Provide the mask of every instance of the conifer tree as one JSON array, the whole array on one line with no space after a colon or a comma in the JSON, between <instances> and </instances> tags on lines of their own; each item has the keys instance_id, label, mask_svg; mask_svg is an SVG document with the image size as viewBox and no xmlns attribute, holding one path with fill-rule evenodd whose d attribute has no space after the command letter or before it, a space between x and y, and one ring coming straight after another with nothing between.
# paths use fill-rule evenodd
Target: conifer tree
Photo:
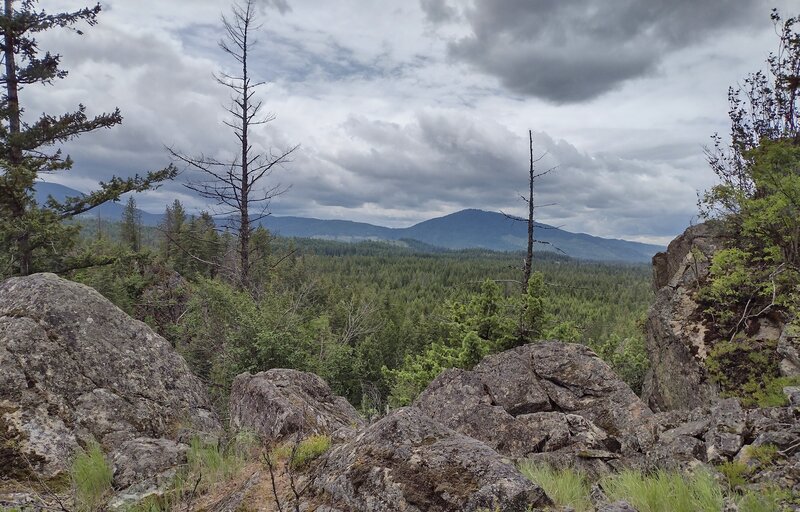
<instances>
[{"instance_id":1,"label":"conifer tree","mask_svg":"<svg viewBox=\"0 0 800 512\"><path fill-rule=\"evenodd\" d=\"M184 208L181 202L176 198L172 205L166 207L164 220L161 226L161 230L164 235L162 252L165 259L169 260L177 258L180 254L182 250L177 246L180 245L181 236L187 216Z\"/></svg>"},{"instance_id":2,"label":"conifer tree","mask_svg":"<svg viewBox=\"0 0 800 512\"><path fill-rule=\"evenodd\" d=\"M137 252L141 251L141 214L137 209L135 200L132 196L128 198L123 214L121 233L123 243L132 251Z\"/></svg>"},{"instance_id":3,"label":"conifer tree","mask_svg":"<svg viewBox=\"0 0 800 512\"><path fill-rule=\"evenodd\" d=\"M40 49L36 38L37 34L53 29L68 28L81 35L80 25L94 26L101 9L100 4L70 12L51 14L37 8L37 0L3 0L3 10L0 14L0 50L5 64L0 81L3 92L0 102L0 250L5 256L6 269L0 269L4 273L25 275L42 270L64 271L79 263L67 261L68 252L75 240L78 227L65 225L62 221L88 211L129 191L141 191L152 187L157 183L175 176L174 166L130 178L113 177L91 193L58 201L51 197L44 205L38 204L34 196L35 184L43 173L58 173L70 170L74 162L68 155L64 155L58 146L88 132L115 126L123 120L119 109L92 117L87 116L85 105L79 105L75 111L62 114L42 114L37 118L27 117L20 94L27 86L48 85L67 76L67 71L60 68L60 56ZM92 262L82 262L83 267Z\"/></svg>"}]
</instances>

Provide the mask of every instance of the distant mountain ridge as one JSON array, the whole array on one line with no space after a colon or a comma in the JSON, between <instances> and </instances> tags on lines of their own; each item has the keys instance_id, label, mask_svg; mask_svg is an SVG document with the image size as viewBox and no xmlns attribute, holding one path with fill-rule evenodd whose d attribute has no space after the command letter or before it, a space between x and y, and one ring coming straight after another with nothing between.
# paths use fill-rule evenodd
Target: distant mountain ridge
<instances>
[{"instance_id":1,"label":"distant mountain ridge","mask_svg":"<svg viewBox=\"0 0 800 512\"><path fill-rule=\"evenodd\" d=\"M525 249L527 241L526 223L512 220L499 213L473 209L467 209L444 216L427 220L406 228L392 228L345 220L328 220L290 216L269 216L261 221L262 225L278 236L304 238L312 238L347 242L415 240L431 246L452 249L480 248L499 251L517 251ZM581 233L574 233L544 224L537 223L536 238L546 244L537 244L536 250L553 251L557 249L574 258L602 261L649 262L655 253L665 249L661 246L617 239L608 239ZM37 187L37 201L44 202L49 194L57 199L82 193L64 186L41 182ZM124 207L121 203L107 203L91 211L89 215L115 220L121 220ZM150 226L159 225L164 215L142 212L142 223Z\"/></svg>"}]
</instances>

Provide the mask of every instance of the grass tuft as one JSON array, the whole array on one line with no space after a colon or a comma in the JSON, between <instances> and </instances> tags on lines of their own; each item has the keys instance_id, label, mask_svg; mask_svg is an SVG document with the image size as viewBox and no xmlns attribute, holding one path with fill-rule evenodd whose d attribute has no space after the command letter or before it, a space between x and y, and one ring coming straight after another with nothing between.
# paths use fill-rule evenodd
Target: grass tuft
<instances>
[{"instance_id":1,"label":"grass tuft","mask_svg":"<svg viewBox=\"0 0 800 512\"><path fill-rule=\"evenodd\" d=\"M689 478L678 473L659 471L647 476L634 471L627 470L603 479L601 484L606 493L612 501L625 500L640 512L719 512L724 506L724 491L709 473L699 472Z\"/></svg>"},{"instance_id":2,"label":"grass tuft","mask_svg":"<svg viewBox=\"0 0 800 512\"><path fill-rule=\"evenodd\" d=\"M205 490L219 483L228 481L236 476L244 466L245 460L237 451L233 444L227 449L216 443L207 443L195 437L190 443L190 447L187 456L187 478L191 475L202 475L201 484Z\"/></svg>"},{"instance_id":3,"label":"grass tuft","mask_svg":"<svg viewBox=\"0 0 800 512\"><path fill-rule=\"evenodd\" d=\"M523 460L519 467L521 473L527 478L541 487L550 498L560 507L571 507L577 512L586 512L592 510L592 505L589 497L590 491L588 482L583 474L570 468L556 470L546 464L538 464Z\"/></svg>"},{"instance_id":4,"label":"grass tuft","mask_svg":"<svg viewBox=\"0 0 800 512\"><path fill-rule=\"evenodd\" d=\"M109 492L112 488L113 473L106 460L100 445L96 442L90 442L86 448L78 451L72 464L71 475L75 496L76 509L81 512L89 512L101 509Z\"/></svg>"},{"instance_id":5,"label":"grass tuft","mask_svg":"<svg viewBox=\"0 0 800 512\"><path fill-rule=\"evenodd\" d=\"M299 469L304 467L327 451L331 445L331 437L324 435L313 435L299 442L290 463L294 469ZM287 459L292 457L292 452L294 448L294 443L288 442L275 448L270 455L273 460L282 459Z\"/></svg>"}]
</instances>

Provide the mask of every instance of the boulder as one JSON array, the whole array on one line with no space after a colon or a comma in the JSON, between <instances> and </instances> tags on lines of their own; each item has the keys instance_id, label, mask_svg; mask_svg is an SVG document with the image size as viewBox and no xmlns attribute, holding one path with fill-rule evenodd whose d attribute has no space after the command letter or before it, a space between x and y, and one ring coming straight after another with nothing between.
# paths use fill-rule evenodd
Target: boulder
<instances>
[{"instance_id":1,"label":"boulder","mask_svg":"<svg viewBox=\"0 0 800 512\"><path fill-rule=\"evenodd\" d=\"M282 442L297 432L304 436L315 434L324 434L336 437L349 437L355 429L363 427L364 423L356 410L342 397L334 395L326 382L315 374L287 369L272 369L253 375L246 373L238 375L233 382L229 403L231 427L235 430L251 430L267 442Z\"/></svg>"},{"instance_id":2,"label":"boulder","mask_svg":"<svg viewBox=\"0 0 800 512\"><path fill-rule=\"evenodd\" d=\"M653 414L623 381L590 349L582 345L548 341L515 348L486 358L471 371L449 370L439 375L417 399L413 405L432 418L464 434L484 442L504 455L516 458L544 459L558 464L575 463L592 472L603 469L606 464L618 458L623 448L617 438Z\"/></svg>"},{"instance_id":3,"label":"boulder","mask_svg":"<svg viewBox=\"0 0 800 512\"><path fill-rule=\"evenodd\" d=\"M221 428L203 385L190 371L186 363L167 342L145 324L131 318L91 288L47 273L9 279L0 284L0 479L28 480L57 478L69 468L76 448L94 439L109 453L122 450L137 439L174 439L179 430L190 428L213 433ZM129 468L120 462L121 483L128 483Z\"/></svg>"},{"instance_id":4,"label":"boulder","mask_svg":"<svg viewBox=\"0 0 800 512\"><path fill-rule=\"evenodd\" d=\"M543 490L528 480L499 454L484 443L450 429L425 415L419 408L411 407L396 410L359 433L354 439L331 450L319 464L312 481L312 486L325 496L331 506L344 510L363 511L473 511L482 509L520 512L551 503Z\"/></svg>"},{"instance_id":5,"label":"boulder","mask_svg":"<svg viewBox=\"0 0 800 512\"><path fill-rule=\"evenodd\" d=\"M689 409L713 403L719 396L716 386L707 379L704 361L710 348L706 341L708 329L702 320L702 307L695 301L695 293L708 274L708 269L713 255L721 246L717 228L712 222L692 226L669 244L667 251L653 256L653 282L656 289L656 300L649 310L646 325L647 349L651 365L644 382L642 398L654 410Z\"/></svg>"},{"instance_id":6,"label":"boulder","mask_svg":"<svg viewBox=\"0 0 800 512\"><path fill-rule=\"evenodd\" d=\"M138 482L144 482L150 478L156 487L166 482L165 473L169 474L171 469L187 462L186 456L189 446L166 439L137 438L123 442L110 456L115 485L120 488L126 488Z\"/></svg>"}]
</instances>

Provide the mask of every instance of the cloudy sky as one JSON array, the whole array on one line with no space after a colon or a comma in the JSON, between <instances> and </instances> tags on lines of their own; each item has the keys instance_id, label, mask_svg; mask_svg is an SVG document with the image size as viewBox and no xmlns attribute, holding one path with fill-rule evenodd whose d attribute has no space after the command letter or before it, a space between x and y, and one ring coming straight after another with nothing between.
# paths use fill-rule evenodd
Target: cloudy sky
<instances>
[{"instance_id":1,"label":"cloudy sky","mask_svg":"<svg viewBox=\"0 0 800 512\"><path fill-rule=\"evenodd\" d=\"M538 202L556 204L539 210L538 220L593 235L665 243L696 219L697 192L713 184L713 175L704 161L703 147L714 132L728 133L726 89L759 67L778 41L768 15L773 5L790 15L791 0L768 4L758 1L598 0L260 0L259 44L250 64L256 77L267 82L259 94L276 119L256 132L255 144L266 151L300 144L292 162L272 175L272 180L291 187L271 204L273 214L356 220L399 227L468 207L523 214L528 162L527 129L533 129L540 169L558 167L537 183ZM223 124L228 95L212 78L213 72L236 70L216 44L223 34L220 18L232 5L226 0L104 0L99 23L80 36L69 30L42 35L40 46L62 54L69 77L48 88L26 88L21 97L29 114L66 111L83 102L92 114L120 107L125 120L118 128L82 136L66 148L77 164L69 174L46 178L86 192L111 174L126 175L163 167L170 161L165 145L188 154L228 158L236 152L236 139ZM157 213L177 196L194 210L208 206L179 183L192 177L188 171L176 182L136 197L141 208ZM83 4L74 0L47 0L48 10L75 9Z\"/></svg>"}]
</instances>

